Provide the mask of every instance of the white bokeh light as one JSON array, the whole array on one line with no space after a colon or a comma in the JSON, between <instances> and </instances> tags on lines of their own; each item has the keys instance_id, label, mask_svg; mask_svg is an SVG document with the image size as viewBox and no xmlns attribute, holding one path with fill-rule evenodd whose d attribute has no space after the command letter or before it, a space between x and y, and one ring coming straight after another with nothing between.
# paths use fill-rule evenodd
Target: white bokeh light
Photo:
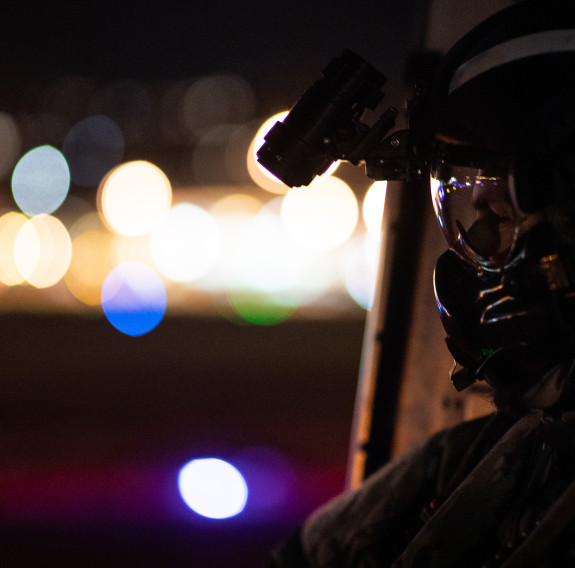
<instances>
[{"instance_id":1,"label":"white bokeh light","mask_svg":"<svg viewBox=\"0 0 575 568\"><path fill-rule=\"evenodd\" d=\"M262 188L272 193L283 195L290 191L288 187L269 171L260 164L257 159L257 153L265 141L265 137L273 126L278 122L282 122L287 116L290 111L284 111L274 115L265 121L257 131L248 149L247 162L248 173L254 182ZM338 168L341 162L335 161L322 176L326 177L332 175Z\"/></svg>"},{"instance_id":2,"label":"white bokeh light","mask_svg":"<svg viewBox=\"0 0 575 568\"><path fill-rule=\"evenodd\" d=\"M278 211L281 206L281 201L274 200L265 206L246 229L238 240L235 254L233 259L237 272L241 272L243 277L239 283L254 290L271 293L304 287L305 280L309 275L309 271L315 258L314 251L301 246L298 242L291 240L285 232Z\"/></svg>"},{"instance_id":3,"label":"white bokeh light","mask_svg":"<svg viewBox=\"0 0 575 568\"><path fill-rule=\"evenodd\" d=\"M14 243L14 256L17 268L24 278L33 286L39 288L51 287L63 278L70 265L72 254L72 244L70 236L64 225L55 217L48 215L38 215L29 220L19 231Z\"/></svg>"},{"instance_id":4,"label":"white bokeh light","mask_svg":"<svg viewBox=\"0 0 575 568\"><path fill-rule=\"evenodd\" d=\"M338 178L331 176L316 178L307 188L293 188L284 198L281 214L283 223L286 231L293 239L307 248L314 250L328 250L336 247L346 241L352 234L355 229L358 219L359 211L357 200L352 190L345 182Z\"/></svg>"},{"instance_id":5,"label":"white bokeh light","mask_svg":"<svg viewBox=\"0 0 575 568\"><path fill-rule=\"evenodd\" d=\"M289 111L284 111L274 115L268 119L260 126L249 147L247 158L247 164L249 175L256 184L267 191L277 194L285 194L289 188L257 162L257 152L264 142L264 138L268 131L273 127L275 123L283 121Z\"/></svg>"},{"instance_id":6,"label":"white bokeh light","mask_svg":"<svg viewBox=\"0 0 575 568\"><path fill-rule=\"evenodd\" d=\"M160 271L168 278L177 282L191 282L203 276L213 268L219 258L220 246L220 240L218 227L212 216L205 209L190 203L181 203L171 209L160 226L155 229L150 238L150 248L153 259Z\"/></svg>"},{"instance_id":7,"label":"white bokeh light","mask_svg":"<svg viewBox=\"0 0 575 568\"><path fill-rule=\"evenodd\" d=\"M363 202L362 211L364 222L368 231L374 238L379 239L381 235L381 228L384 210L385 199L387 190L387 181L375 181L369 188L364 198Z\"/></svg>"},{"instance_id":8,"label":"white bokeh light","mask_svg":"<svg viewBox=\"0 0 575 568\"><path fill-rule=\"evenodd\" d=\"M243 194L232 194L216 201L209 210L217 225L220 239L220 252L218 262L201 283L202 288L220 291L243 284L243 274L239 257L242 253L243 248L241 243L245 241L247 233L251 231L251 225L263 206L262 202L255 197Z\"/></svg>"},{"instance_id":9,"label":"white bokeh light","mask_svg":"<svg viewBox=\"0 0 575 568\"><path fill-rule=\"evenodd\" d=\"M247 502L248 496L248 487L244 478L237 468L225 461L217 458L193 459L181 468L178 477L178 488L181 496L187 506L199 515L214 519L222 519L232 517L242 512Z\"/></svg>"},{"instance_id":10,"label":"white bokeh light","mask_svg":"<svg viewBox=\"0 0 575 568\"><path fill-rule=\"evenodd\" d=\"M134 161L120 165L107 174L100 186L98 199L101 215L111 229L122 235L133 236L143 235L151 232L161 221L171 206L172 196L171 184L165 174L157 166L146 161Z\"/></svg>"}]
</instances>

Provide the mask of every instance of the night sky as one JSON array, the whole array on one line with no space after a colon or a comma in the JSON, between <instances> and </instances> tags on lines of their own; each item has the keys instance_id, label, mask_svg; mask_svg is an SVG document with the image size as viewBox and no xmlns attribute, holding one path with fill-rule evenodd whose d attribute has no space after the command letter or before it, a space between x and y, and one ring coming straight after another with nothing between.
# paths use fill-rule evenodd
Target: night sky
<instances>
[{"instance_id":1,"label":"night sky","mask_svg":"<svg viewBox=\"0 0 575 568\"><path fill-rule=\"evenodd\" d=\"M403 83L404 63L408 51L417 46L422 17L415 17L423 0L362 0L353 2L345 0L327 2L312 0L227 2L215 1L166 2L162 0L99 2L89 0L81 2L23 2L3 7L0 14L0 69L5 81L21 80L70 74L112 78L129 78L155 81L180 79L215 72L238 72L251 82L267 106L283 107L294 102L330 59L345 49L353 49L389 77L389 89L394 90Z\"/></svg>"}]
</instances>

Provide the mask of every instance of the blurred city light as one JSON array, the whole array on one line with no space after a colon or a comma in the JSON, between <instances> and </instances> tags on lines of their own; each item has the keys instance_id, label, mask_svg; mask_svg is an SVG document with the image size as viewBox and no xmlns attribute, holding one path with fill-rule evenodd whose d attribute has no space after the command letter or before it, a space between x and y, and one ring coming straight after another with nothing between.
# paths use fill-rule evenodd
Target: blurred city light
<instances>
[{"instance_id":1,"label":"blurred city light","mask_svg":"<svg viewBox=\"0 0 575 568\"><path fill-rule=\"evenodd\" d=\"M61 152L52 146L46 145L32 149L19 159L12 175L12 192L16 203L23 212L30 216L41 214L50 214L60 207L68 193L70 185L70 174L67 162Z\"/></svg>"},{"instance_id":2,"label":"blurred city light","mask_svg":"<svg viewBox=\"0 0 575 568\"><path fill-rule=\"evenodd\" d=\"M374 238L379 239L381 235L381 227L383 218L385 199L387 188L387 181L375 181L369 188L364 198L363 202L362 211L364 222L368 231Z\"/></svg>"},{"instance_id":3,"label":"blurred city light","mask_svg":"<svg viewBox=\"0 0 575 568\"><path fill-rule=\"evenodd\" d=\"M7 286L14 286L22 283L26 280L19 271L14 254L14 244L21 228L27 223L28 219L23 213L9 212L0 217L0 281Z\"/></svg>"},{"instance_id":4,"label":"blurred city light","mask_svg":"<svg viewBox=\"0 0 575 568\"><path fill-rule=\"evenodd\" d=\"M262 207L262 202L257 197L242 193L232 193L214 201L210 209L210 213L217 219L221 219L231 223L237 221L241 224L246 219L255 216ZM237 227L231 227L232 234Z\"/></svg>"},{"instance_id":5,"label":"blurred city light","mask_svg":"<svg viewBox=\"0 0 575 568\"><path fill-rule=\"evenodd\" d=\"M157 166L146 161L133 161L121 165L113 169L102 181L99 192L99 201L100 211L104 219L113 230L120 234L132 236L146 234L152 231L161 221L169 209L172 199L171 185L167 177Z\"/></svg>"},{"instance_id":6,"label":"blurred city light","mask_svg":"<svg viewBox=\"0 0 575 568\"><path fill-rule=\"evenodd\" d=\"M212 216L201 207L188 203L182 203L173 207L151 235L150 244L152 257L160 271L168 278L176 282L191 282L203 276L214 267L219 258L220 242L218 227Z\"/></svg>"},{"instance_id":7,"label":"blurred city light","mask_svg":"<svg viewBox=\"0 0 575 568\"><path fill-rule=\"evenodd\" d=\"M119 265L112 270L107 277L102 288L101 298L103 310L110 323L121 332L131 336L140 336L154 329L162 320L165 312L167 299L163 282L153 269L145 265L134 262L127 262Z\"/></svg>"},{"instance_id":8,"label":"blurred city light","mask_svg":"<svg viewBox=\"0 0 575 568\"><path fill-rule=\"evenodd\" d=\"M282 122L290 111L284 111L274 115L265 121L258 129L249 147L247 157L247 165L249 174L253 181L259 186L269 192L282 195L287 193L289 188L268 170L259 164L257 160L257 153L265 141L265 137L271 128L278 122ZM327 177L331 175L338 169L340 162L335 161L322 176Z\"/></svg>"},{"instance_id":9,"label":"blurred city light","mask_svg":"<svg viewBox=\"0 0 575 568\"><path fill-rule=\"evenodd\" d=\"M237 235L234 258L230 260L236 268L237 275L234 281L245 287L263 292L271 293L282 290L286 290L305 285L307 270L314 260L312 252L296 241L292 240L284 230L280 215L281 200L274 200L264 206L247 226L243 232Z\"/></svg>"},{"instance_id":10,"label":"blurred city light","mask_svg":"<svg viewBox=\"0 0 575 568\"><path fill-rule=\"evenodd\" d=\"M235 516L242 512L246 505L248 497L248 487L244 478L238 469L228 462L217 458L203 458L190 461L180 469L178 477L178 488L181 496L188 507L201 516L213 519L223 519Z\"/></svg>"},{"instance_id":11,"label":"blurred city light","mask_svg":"<svg viewBox=\"0 0 575 568\"><path fill-rule=\"evenodd\" d=\"M88 78L64 77L52 81L39 96L40 107L27 113L0 112L0 179L8 174L17 211L12 202L0 201L0 282L13 288L14 310L21 306L81 310L101 306L112 321L141 319L108 299L102 306L104 287L109 292L118 265L143 265L161 282L162 315L169 305L179 313L221 315L237 322L271 325L313 310L314 317L339 317L339 311L369 304L364 298L374 276L357 243L366 231L378 231L385 187L377 184L367 192L363 205L364 223L358 226L358 202L349 184L331 175L339 163L306 188L290 191L256 161L256 152L270 128L288 112L279 113L263 123L254 137L255 94L244 79L228 73L153 85L122 79L100 83ZM63 279L66 286L53 288L49 295L31 295L25 283L37 288L52 287ZM147 333L150 323L141 328L117 325L128 334ZM149 157L150 149L162 167L137 155ZM119 288L132 291L133 277ZM342 303L332 300L343 295L351 301ZM126 154L137 159L122 162ZM22 155L22 148L32 148Z\"/></svg>"},{"instance_id":12,"label":"blurred city light","mask_svg":"<svg viewBox=\"0 0 575 568\"><path fill-rule=\"evenodd\" d=\"M276 325L287 320L299 305L298 299L288 292L271 294L264 292L251 289L239 288L230 288L227 293L227 298L229 303L235 314L241 318L241 320L257 325L266 326Z\"/></svg>"},{"instance_id":13,"label":"blurred city light","mask_svg":"<svg viewBox=\"0 0 575 568\"><path fill-rule=\"evenodd\" d=\"M72 254L72 246L69 233L61 221L51 215L38 215L27 221L17 233L14 243L14 259L19 272L27 282L37 288L44 288L52 286L63 278L70 265Z\"/></svg>"},{"instance_id":14,"label":"blurred city light","mask_svg":"<svg viewBox=\"0 0 575 568\"><path fill-rule=\"evenodd\" d=\"M245 271L248 267L242 262L244 248L242 243L247 239L246 235L250 232L253 221L263 206L262 201L253 196L236 193L232 193L215 201L209 210L217 226L220 239L220 254L219 261L207 277L202 283L202 288L220 291L243 285Z\"/></svg>"},{"instance_id":15,"label":"blurred city light","mask_svg":"<svg viewBox=\"0 0 575 568\"><path fill-rule=\"evenodd\" d=\"M289 111L284 111L274 115L268 119L261 125L253 139L248 150L247 159L247 163L248 171L253 181L260 187L272 193L279 194L286 194L289 188L269 171L261 166L257 160L257 152L263 143L265 136L275 123L283 121L287 115Z\"/></svg>"},{"instance_id":16,"label":"blurred city light","mask_svg":"<svg viewBox=\"0 0 575 568\"><path fill-rule=\"evenodd\" d=\"M154 262L150 248L150 234L133 236L119 235L115 234L113 240L113 253L114 257L118 263L127 262L138 262L150 266L154 266Z\"/></svg>"},{"instance_id":17,"label":"blurred city light","mask_svg":"<svg viewBox=\"0 0 575 568\"><path fill-rule=\"evenodd\" d=\"M65 277L65 281L68 288L76 298L85 304L92 306L100 305L101 299L101 290L107 276L115 265L115 260L113 254L113 236L103 231L89 229L83 232L73 239L72 244L73 255L70 267Z\"/></svg>"},{"instance_id":18,"label":"blurred city light","mask_svg":"<svg viewBox=\"0 0 575 568\"><path fill-rule=\"evenodd\" d=\"M357 224L359 211L357 200L352 190L345 182L333 176L316 178L308 187L291 189L284 199L282 207L282 218L286 232L295 240L307 248L314 250L326 250L334 248L341 244L351 236Z\"/></svg>"}]
</instances>

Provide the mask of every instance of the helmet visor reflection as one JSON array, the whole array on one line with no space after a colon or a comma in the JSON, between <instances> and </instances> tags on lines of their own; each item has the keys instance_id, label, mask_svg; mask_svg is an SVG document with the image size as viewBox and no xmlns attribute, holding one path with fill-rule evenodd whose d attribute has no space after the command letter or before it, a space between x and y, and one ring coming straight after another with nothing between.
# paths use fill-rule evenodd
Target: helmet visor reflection
<instances>
[{"instance_id":1,"label":"helmet visor reflection","mask_svg":"<svg viewBox=\"0 0 575 568\"><path fill-rule=\"evenodd\" d=\"M442 165L432 173L431 187L434 209L441 228L448 245L465 260L475 266L490 268L500 268L508 264L512 250L520 231L524 215L518 211L511 201L506 177L492 176L480 169Z\"/></svg>"}]
</instances>

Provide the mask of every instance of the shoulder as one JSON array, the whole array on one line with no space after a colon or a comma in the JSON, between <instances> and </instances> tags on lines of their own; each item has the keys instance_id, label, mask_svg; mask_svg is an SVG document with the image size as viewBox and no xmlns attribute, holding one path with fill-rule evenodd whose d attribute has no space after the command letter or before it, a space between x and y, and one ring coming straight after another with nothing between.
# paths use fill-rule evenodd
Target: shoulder
<instances>
[{"instance_id":1,"label":"shoulder","mask_svg":"<svg viewBox=\"0 0 575 568\"><path fill-rule=\"evenodd\" d=\"M304 524L301 534L303 549L313 566L343 565L376 540L388 539L397 541L397 526L405 527L412 519L418 520L421 510L434 496L440 479L451 464L455 467L458 461L480 436L496 419L495 415L476 419L436 433L423 443L398 459L391 462L369 477L357 490L345 492L316 511ZM398 546L399 542L392 542L392 547Z\"/></svg>"}]
</instances>

